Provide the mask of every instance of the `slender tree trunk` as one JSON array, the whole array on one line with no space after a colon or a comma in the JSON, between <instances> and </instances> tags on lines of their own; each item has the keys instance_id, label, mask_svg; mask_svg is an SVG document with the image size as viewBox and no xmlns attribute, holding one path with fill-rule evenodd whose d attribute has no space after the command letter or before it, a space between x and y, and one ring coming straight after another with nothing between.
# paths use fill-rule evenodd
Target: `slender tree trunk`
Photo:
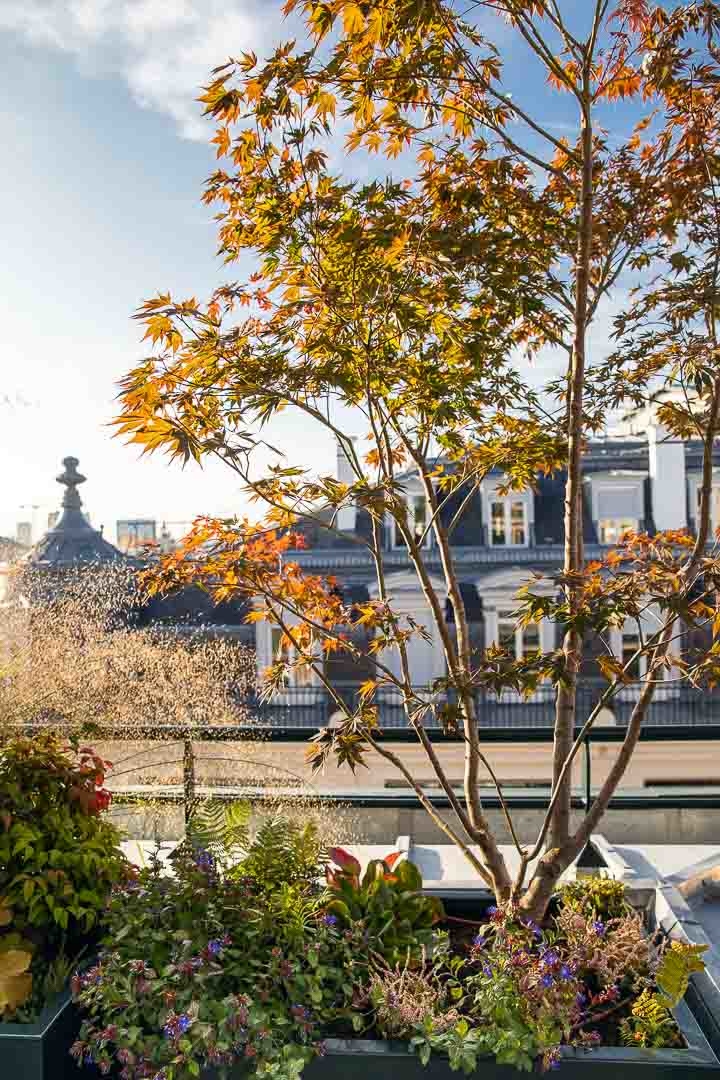
<instances>
[{"instance_id":1,"label":"slender tree trunk","mask_svg":"<svg viewBox=\"0 0 720 1080\"><path fill-rule=\"evenodd\" d=\"M433 527L438 545L444 577L455 621L455 670L450 672L457 684L463 712L463 729L465 737L464 790L468 821L464 826L469 839L479 846L486 864L498 903L510 898L512 883L506 862L492 833L484 813L479 793L479 772L481 764L479 749L477 716L473 696L467 685L470 674L471 653L469 627L447 533L439 517L436 496L424 462L416 459L427 499L434 516ZM442 633L445 628L444 612L440 612L437 603L431 603L431 609ZM422 562L422 554L411 550L411 555ZM428 581L428 587L434 598L432 587Z\"/></svg>"},{"instance_id":2,"label":"slender tree trunk","mask_svg":"<svg viewBox=\"0 0 720 1080\"><path fill-rule=\"evenodd\" d=\"M582 167L575 278L575 329L568 384L568 472L566 488L564 523L565 538L563 570L567 581L566 590L570 612L576 611L578 603L579 579L583 564L582 463L583 421L583 394L586 360L585 354L593 220L593 139L590 111L589 72L586 68L581 120ZM565 634L563 645L567 684L558 688L553 753L553 791L558 784L561 772L572 746L575 721L577 683L582 657L582 638L573 628ZM549 848L555 851L564 848L570 833L571 775L563 781L548 835Z\"/></svg>"}]
</instances>

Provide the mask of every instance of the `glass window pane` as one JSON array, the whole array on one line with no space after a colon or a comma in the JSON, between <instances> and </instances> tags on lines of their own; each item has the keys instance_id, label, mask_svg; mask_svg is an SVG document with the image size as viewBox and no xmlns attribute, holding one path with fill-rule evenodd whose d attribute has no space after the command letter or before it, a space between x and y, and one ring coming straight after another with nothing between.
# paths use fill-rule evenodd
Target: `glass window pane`
<instances>
[{"instance_id":1,"label":"glass window pane","mask_svg":"<svg viewBox=\"0 0 720 1080\"><path fill-rule=\"evenodd\" d=\"M283 641L283 632L280 627L274 626L271 629L271 651L272 649L271 663L286 662L289 657L289 646L287 641ZM290 682L290 672L285 672L283 680L285 686L289 686Z\"/></svg>"},{"instance_id":2,"label":"glass window pane","mask_svg":"<svg viewBox=\"0 0 720 1080\"><path fill-rule=\"evenodd\" d=\"M505 503L500 501L496 501L491 504L491 526L492 544L504 545L506 541L505 514Z\"/></svg>"},{"instance_id":3,"label":"glass window pane","mask_svg":"<svg viewBox=\"0 0 720 1080\"><path fill-rule=\"evenodd\" d=\"M513 501L511 505L511 544L522 546L526 543L525 506L523 501Z\"/></svg>"},{"instance_id":4,"label":"glass window pane","mask_svg":"<svg viewBox=\"0 0 720 1080\"><path fill-rule=\"evenodd\" d=\"M720 486L714 483L711 490L710 503L710 525L713 532L720 522ZM701 489L702 485L698 484L696 491L696 522L699 522L701 515L702 491Z\"/></svg>"},{"instance_id":5,"label":"glass window pane","mask_svg":"<svg viewBox=\"0 0 720 1080\"><path fill-rule=\"evenodd\" d=\"M424 495L420 495L412 497L411 504L411 523L415 540L419 542L423 535L426 524L426 500Z\"/></svg>"},{"instance_id":6,"label":"glass window pane","mask_svg":"<svg viewBox=\"0 0 720 1080\"><path fill-rule=\"evenodd\" d=\"M511 613L507 611L500 611L498 614L497 644L506 649L512 656L516 656L516 629L515 620Z\"/></svg>"},{"instance_id":7,"label":"glass window pane","mask_svg":"<svg viewBox=\"0 0 720 1080\"><path fill-rule=\"evenodd\" d=\"M533 623L525 627L522 632L523 655L528 656L529 654L537 652L540 648L540 628L539 624Z\"/></svg>"},{"instance_id":8,"label":"glass window pane","mask_svg":"<svg viewBox=\"0 0 720 1080\"><path fill-rule=\"evenodd\" d=\"M638 520L622 518L623 519L601 519L598 524L599 542L603 544L615 544L619 542L623 534L630 531L638 531Z\"/></svg>"},{"instance_id":9,"label":"glass window pane","mask_svg":"<svg viewBox=\"0 0 720 1080\"><path fill-rule=\"evenodd\" d=\"M631 630L622 632L622 655L621 660L624 667L633 656L640 646L640 640L637 632ZM639 679L641 674L640 667L640 658L636 657L628 670L629 675L635 679Z\"/></svg>"},{"instance_id":10,"label":"glass window pane","mask_svg":"<svg viewBox=\"0 0 720 1080\"><path fill-rule=\"evenodd\" d=\"M300 667L294 668L294 682L296 686L305 687L312 685L312 677L313 673L310 665L304 665Z\"/></svg>"}]
</instances>

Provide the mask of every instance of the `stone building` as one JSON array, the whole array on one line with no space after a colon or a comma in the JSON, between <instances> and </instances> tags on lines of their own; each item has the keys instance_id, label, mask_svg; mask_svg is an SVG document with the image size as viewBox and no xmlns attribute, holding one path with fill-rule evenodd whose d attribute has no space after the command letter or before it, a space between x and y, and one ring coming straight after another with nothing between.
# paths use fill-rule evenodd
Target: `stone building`
<instances>
[{"instance_id":1,"label":"stone building","mask_svg":"<svg viewBox=\"0 0 720 1080\"><path fill-rule=\"evenodd\" d=\"M553 649L560 641L559 629L549 621L523 629L515 628L516 593L534 572L549 573L562 567L565 474L538 477L534 488L502 495L502 475L490 473L470 496L452 532L451 541L473 642L478 651L493 642L508 645L518 658L528 651ZM674 440L651 416L639 418L634 428L590 442L584 454L583 505L586 559L599 559L628 530L695 529L701 473L702 447L699 442ZM303 526L307 547L287 555L312 573L333 575L348 602L361 602L376 595L377 586L371 552L361 543L371 535L370 515L361 507L346 507L340 512L333 531L321 525ZM414 685L424 686L446 673L438 631L403 541L389 520L383 529L386 586L397 610L411 616L430 631L431 641L413 640L408 651ZM447 621L453 621L441 571L440 554L434 544L427 503L417 474L409 471L399 478L417 538L424 537L425 558L437 596L445 605ZM539 689L528 702L509 691L486 705L490 723L550 723L552 687ZM678 700L684 693L696 715L720 718L714 695L701 702L696 694L680 690L670 671L667 684L656 692L655 718L679 723ZM310 670L293 670L286 692L287 704L310 706L327 698L320 681ZM371 673L363 665L334 657L326 663L326 673L343 693L351 694ZM267 624L259 623L256 642L258 670L264 669L277 652L279 633ZM630 657L638 645L638 627L631 622L609 633L614 655ZM599 675L593 657L602 646L589 641L584 693L596 694L595 677ZM713 527L720 526L720 447L716 452L718 485L713 491ZM451 523L467 493L462 490L442 508L443 521ZM339 445L337 455L337 478L352 483L351 466ZM618 721L637 694L636 686L621 691ZM392 701L386 701L386 723L403 722L399 709L393 721Z\"/></svg>"}]
</instances>

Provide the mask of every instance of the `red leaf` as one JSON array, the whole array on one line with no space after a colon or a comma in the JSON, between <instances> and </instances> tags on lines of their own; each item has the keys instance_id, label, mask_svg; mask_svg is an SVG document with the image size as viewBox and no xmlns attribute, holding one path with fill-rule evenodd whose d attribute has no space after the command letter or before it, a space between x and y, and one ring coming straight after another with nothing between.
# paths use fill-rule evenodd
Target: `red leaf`
<instances>
[{"instance_id":1,"label":"red leaf","mask_svg":"<svg viewBox=\"0 0 720 1080\"><path fill-rule=\"evenodd\" d=\"M404 852L396 851L398 852L393 852L383 858L383 863L387 866L388 870L392 870L397 861L403 856Z\"/></svg>"},{"instance_id":2,"label":"red leaf","mask_svg":"<svg viewBox=\"0 0 720 1080\"><path fill-rule=\"evenodd\" d=\"M361 870L361 866L357 859L340 847L329 848L328 854L331 861L341 868L344 871L352 874L359 875Z\"/></svg>"}]
</instances>

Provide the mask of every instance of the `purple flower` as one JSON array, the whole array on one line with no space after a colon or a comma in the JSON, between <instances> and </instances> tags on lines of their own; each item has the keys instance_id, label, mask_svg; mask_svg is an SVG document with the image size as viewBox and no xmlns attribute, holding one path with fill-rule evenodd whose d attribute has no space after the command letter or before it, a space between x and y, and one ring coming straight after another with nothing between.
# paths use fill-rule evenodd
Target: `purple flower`
<instances>
[{"instance_id":1,"label":"purple flower","mask_svg":"<svg viewBox=\"0 0 720 1080\"><path fill-rule=\"evenodd\" d=\"M472 943L474 947L479 948L484 947L486 943L484 934L481 930L474 938Z\"/></svg>"},{"instance_id":2,"label":"purple flower","mask_svg":"<svg viewBox=\"0 0 720 1080\"><path fill-rule=\"evenodd\" d=\"M495 916L498 912L498 910L497 906L492 906L488 907L487 912L487 914L491 917Z\"/></svg>"},{"instance_id":3,"label":"purple flower","mask_svg":"<svg viewBox=\"0 0 720 1080\"><path fill-rule=\"evenodd\" d=\"M543 1057L543 1063L546 1070L553 1070L560 1067L560 1047L555 1047L545 1053Z\"/></svg>"},{"instance_id":4,"label":"purple flower","mask_svg":"<svg viewBox=\"0 0 720 1080\"><path fill-rule=\"evenodd\" d=\"M604 922L600 920L595 920L592 925L594 932L599 936L603 936L606 931L606 926Z\"/></svg>"},{"instance_id":5,"label":"purple flower","mask_svg":"<svg viewBox=\"0 0 720 1080\"><path fill-rule=\"evenodd\" d=\"M323 919L325 926L329 927L333 927L337 925L338 919L336 915L330 914L326 914Z\"/></svg>"},{"instance_id":6,"label":"purple flower","mask_svg":"<svg viewBox=\"0 0 720 1080\"><path fill-rule=\"evenodd\" d=\"M491 966L487 963L484 963L482 967L483 974L487 977L491 977L493 973Z\"/></svg>"},{"instance_id":7,"label":"purple flower","mask_svg":"<svg viewBox=\"0 0 720 1080\"><path fill-rule=\"evenodd\" d=\"M576 1001L578 1006L582 1008L587 1002L587 998L586 994L582 993L578 993L576 997Z\"/></svg>"},{"instance_id":8,"label":"purple flower","mask_svg":"<svg viewBox=\"0 0 720 1080\"><path fill-rule=\"evenodd\" d=\"M209 955L213 957L220 955L224 946L223 941L216 939L208 941L207 950Z\"/></svg>"},{"instance_id":9,"label":"purple flower","mask_svg":"<svg viewBox=\"0 0 720 1080\"><path fill-rule=\"evenodd\" d=\"M573 972L570 966L564 963L560 968L559 974L561 979L565 981L570 981L573 977Z\"/></svg>"},{"instance_id":10,"label":"purple flower","mask_svg":"<svg viewBox=\"0 0 720 1080\"><path fill-rule=\"evenodd\" d=\"M174 1040L179 1038L182 1034L186 1033L192 1024L192 1018L188 1015L184 1013L177 1015L171 1014L164 1027L163 1031L165 1038Z\"/></svg>"},{"instance_id":11,"label":"purple flower","mask_svg":"<svg viewBox=\"0 0 720 1080\"><path fill-rule=\"evenodd\" d=\"M540 980L540 984L545 988L551 988L554 984L554 980L553 976L549 974L544 974Z\"/></svg>"},{"instance_id":12,"label":"purple flower","mask_svg":"<svg viewBox=\"0 0 720 1080\"><path fill-rule=\"evenodd\" d=\"M213 869L214 865L214 861L213 857L209 851L202 849L196 852L195 857L195 863L198 868L204 871L209 871Z\"/></svg>"},{"instance_id":13,"label":"purple flower","mask_svg":"<svg viewBox=\"0 0 720 1080\"><path fill-rule=\"evenodd\" d=\"M554 967L558 962L558 954L552 950L547 950L542 956L540 962L542 967L547 968Z\"/></svg>"}]
</instances>

